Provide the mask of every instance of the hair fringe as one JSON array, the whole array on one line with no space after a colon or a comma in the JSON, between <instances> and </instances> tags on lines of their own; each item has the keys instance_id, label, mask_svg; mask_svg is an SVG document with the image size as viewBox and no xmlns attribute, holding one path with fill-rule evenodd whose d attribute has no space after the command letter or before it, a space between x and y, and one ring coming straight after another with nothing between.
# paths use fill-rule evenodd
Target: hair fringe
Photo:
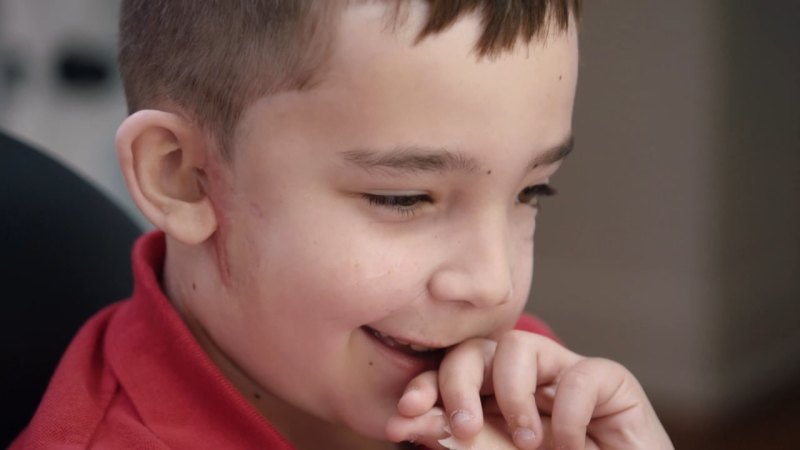
<instances>
[{"instance_id":1,"label":"hair fringe","mask_svg":"<svg viewBox=\"0 0 800 450\"><path fill-rule=\"evenodd\" d=\"M551 31L549 27L553 23L561 32L569 27L571 12L576 20L580 17L582 4L580 0L426 0L429 10L428 18L417 39L418 42L429 36L443 31L452 25L462 16L479 10L483 26L483 31L475 46L479 56L493 56L512 49L520 41L528 43L535 39L544 37Z\"/></svg>"},{"instance_id":2,"label":"hair fringe","mask_svg":"<svg viewBox=\"0 0 800 450\"><path fill-rule=\"evenodd\" d=\"M224 160L231 157L231 145L236 126L243 111L253 99L279 91L304 89L323 66L331 44L330 34L339 10L348 4L345 0L239 0L230 2L218 0L121 0L118 59L129 112L147 108L159 108L181 113L195 122L213 136ZM527 42L547 36L553 26L565 31L580 16L581 0L425 0L428 15L417 41L445 30L466 14L479 13L484 28L475 46L478 56L494 56L512 48L520 41ZM410 0L394 0L395 11L410 4Z\"/></svg>"}]
</instances>

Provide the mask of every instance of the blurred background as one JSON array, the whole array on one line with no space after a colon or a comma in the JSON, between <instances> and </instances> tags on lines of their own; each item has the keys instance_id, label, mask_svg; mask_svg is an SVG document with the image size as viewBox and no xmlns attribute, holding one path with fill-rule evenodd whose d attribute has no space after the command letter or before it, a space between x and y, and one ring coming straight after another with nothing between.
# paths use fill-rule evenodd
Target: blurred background
<instances>
[{"instance_id":1,"label":"blurred background","mask_svg":"<svg viewBox=\"0 0 800 450\"><path fill-rule=\"evenodd\" d=\"M586 0L581 35L581 69L575 119L576 149L554 181L561 195L545 204L537 236L536 272L530 309L548 320L572 348L588 354L608 356L625 364L640 378L680 449L800 449L800 25L800 2L719 0L691 1Z\"/></svg>"},{"instance_id":2,"label":"blurred background","mask_svg":"<svg viewBox=\"0 0 800 450\"><path fill-rule=\"evenodd\" d=\"M581 73L575 119L576 149L555 181L560 196L545 203L537 238L536 274L529 310L549 321L570 347L581 353L616 358L640 378L679 449L800 449L800 25L800 3L775 0L683 0L652 2L633 0L587 0L581 34ZM117 0L0 0L0 128L45 150L93 182L144 224L130 201L117 168L113 137L126 111L114 64Z\"/></svg>"},{"instance_id":3,"label":"blurred background","mask_svg":"<svg viewBox=\"0 0 800 450\"><path fill-rule=\"evenodd\" d=\"M37 146L83 175L133 214L144 224L128 195L118 168L114 144L115 129L126 116L126 109L115 63L118 0L0 0L0 128L20 139Z\"/></svg>"}]
</instances>

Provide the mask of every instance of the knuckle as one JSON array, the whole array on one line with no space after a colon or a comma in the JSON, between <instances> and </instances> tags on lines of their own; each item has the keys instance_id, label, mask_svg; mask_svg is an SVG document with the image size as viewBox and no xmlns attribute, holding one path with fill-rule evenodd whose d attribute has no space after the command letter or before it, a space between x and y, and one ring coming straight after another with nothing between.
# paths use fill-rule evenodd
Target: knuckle
<instances>
[{"instance_id":1,"label":"knuckle","mask_svg":"<svg viewBox=\"0 0 800 450\"><path fill-rule=\"evenodd\" d=\"M532 333L520 330L512 330L505 333L500 339L498 345L507 348L518 348L533 345L536 339L536 335Z\"/></svg>"},{"instance_id":2,"label":"knuckle","mask_svg":"<svg viewBox=\"0 0 800 450\"><path fill-rule=\"evenodd\" d=\"M591 371L581 367L576 367L564 374L562 381L559 383L561 387L583 391L590 387L594 382L596 375Z\"/></svg>"},{"instance_id":3,"label":"knuckle","mask_svg":"<svg viewBox=\"0 0 800 450\"><path fill-rule=\"evenodd\" d=\"M440 372L438 383L438 389L439 393L443 398L454 399L463 399L464 397L479 396L479 391L481 383L481 377L478 375L461 372L457 370L445 371Z\"/></svg>"},{"instance_id":4,"label":"knuckle","mask_svg":"<svg viewBox=\"0 0 800 450\"><path fill-rule=\"evenodd\" d=\"M525 398L509 399L508 403L503 411L503 415L507 418L510 423L514 423L520 425L530 425L525 423L520 422L528 420L535 414L535 401L532 396L530 399Z\"/></svg>"},{"instance_id":5,"label":"knuckle","mask_svg":"<svg viewBox=\"0 0 800 450\"><path fill-rule=\"evenodd\" d=\"M610 359L599 357L592 358L585 360L586 365L599 372L608 374L613 373L620 373L628 376L632 376L631 372L619 362Z\"/></svg>"},{"instance_id":6,"label":"knuckle","mask_svg":"<svg viewBox=\"0 0 800 450\"><path fill-rule=\"evenodd\" d=\"M438 378L438 386L440 391L444 394L446 394L455 390L460 390L465 381L465 377L459 374L459 370L451 365L448 370L440 370Z\"/></svg>"}]
</instances>

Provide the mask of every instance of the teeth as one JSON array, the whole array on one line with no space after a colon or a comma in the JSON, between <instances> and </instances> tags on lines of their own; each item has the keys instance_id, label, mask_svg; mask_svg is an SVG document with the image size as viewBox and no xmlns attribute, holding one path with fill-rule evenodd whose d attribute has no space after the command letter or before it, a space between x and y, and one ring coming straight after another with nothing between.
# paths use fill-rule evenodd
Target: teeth
<instances>
[{"instance_id":1,"label":"teeth","mask_svg":"<svg viewBox=\"0 0 800 450\"><path fill-rule=\"evenodd\" d=\"M373 334L383 342L387 345L391 347L403 347L408 348L416 352L427 352L436 349L431 347L414 344L403 341L392 337L376 330L372 330Z\"/></svg>"},{"instance_id":2,"label":"teeth","mask_svg":"<svg viewBox=\"0 0 800 450\"><path fill-rule=\"evenodd\" d=\"M409 348L410 348L415 351L420 352L426 352L431 350L434 348L413 344L409 344Z\"/></svg>"}]
</instances>

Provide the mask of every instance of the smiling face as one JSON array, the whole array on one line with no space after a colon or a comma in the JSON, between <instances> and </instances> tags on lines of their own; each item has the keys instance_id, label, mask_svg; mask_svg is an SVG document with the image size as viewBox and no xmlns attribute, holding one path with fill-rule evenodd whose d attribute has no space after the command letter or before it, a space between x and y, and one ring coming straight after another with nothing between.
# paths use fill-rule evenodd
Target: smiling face
<instances>
[{"instance_id":1,"label":"smiling face","mask_svg":"<svg viewBox=\"0 0 800 450\"><path fill-rule=\"evenodd\" d=\"M215 203L220 216L220 283L202 283L211 294L186 301L184 306L227 358L254 385L306 414L379 439L405 385L412 377L436 363L439 353L426 350L451 346L473 336L494 337L512 328L527 298L532 274L533 237L538 197L548 193L547 185L570 141L572 107L577 74L577 48L574 30L493 58L477 59L472 50L480 31L477 18L465 17L448 30L414 45L414 15L400 30L385 31L382 6L371 4L346 9L324 80L307 91L282 93L261 99L246 110L238 131L233 160L213 182L225 182L224 195L216 185ZM281 424L273 407L253 400L266 416ZM234 380L243 391L252 388Z\"/></svg>"}]
</instances>

